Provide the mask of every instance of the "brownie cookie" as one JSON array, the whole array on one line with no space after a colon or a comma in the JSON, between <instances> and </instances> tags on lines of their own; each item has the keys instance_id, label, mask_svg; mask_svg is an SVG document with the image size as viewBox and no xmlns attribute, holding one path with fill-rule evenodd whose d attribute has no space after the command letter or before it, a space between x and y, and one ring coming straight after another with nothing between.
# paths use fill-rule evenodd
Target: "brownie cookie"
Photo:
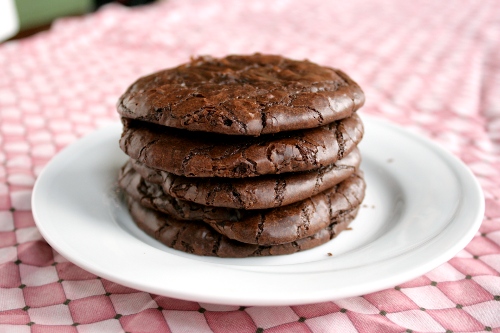
<instances>
[{"instance_id":1,"label":"brownie cookie","mask_svg":"<svg viewBox=\"0 0 500 333\"><path fill-rule=\"evenodd\" d=\"M127 202L132 218L140 229L167 246L188 253L205 256L211 256L235 258L290 254L312 248L325 243L338 235L341 231L346 229L352 220L352 216L347 216L342 220L336 221L313 235L293 242L269 246L265 246L253 244L247 244L232 240L216 232L206 224L194 221L178 221L167 215L148 209L128 197Z\"/></svg>"},{"instance_id":2,"label":"brownie cookie","mask_svg":"<svg viewBox=\"0 0 500 333\"><path fill-rule=\"evenodd\" d=\"M151 168L140 162L131 159L128 163L147 181L161 185L164 192L176 198L210 206L252 210L279 207L303 200L334 186L352 175L359 167L361 157L358 148L334 164L314 170L298 173L287 173L279 175L269 175L244 179L238 178L198 178L178 176L171 173Z\"/></svg>"},{"instance_id":3,"label":"brownie cookie","mask_svg":"<svg viewBox=\"0 0 500 333\"><path fill-rule=\"evenodd\" d=\"M264 134L318 127L350 116L364 104L364 94L358 85L347 75L340 70L321 66L308 61L297 61L274 55L253 54L255 55L234 55L219 59L206 56L193 59L188 63L140 78L119 98L117 109L121 116L187 130L238 135L258 136Z\"/></svg>"},{"instance_id":4,"label":"brownie cookie","mask_svg":"<svg viewBox=\"0 0 500 333\"><path fill-rule=\"evenodd\" d=\"M161 212L166 213L176 219L183 220L200 220L209 224L220 233L239 241L252 244L271 245L291 242L312 235L337 220L343 218L347 215L355 216L358 208L364 197L365 184L360 174L355 174L339 184L312 197L287 206L263 210L241 210L206 206L178 199L164 193L162 189L158 184L148 183L131 167L125 167L120 175L119 184L131 198L137 201L143 206Z\"/></svg>"},{"instance_id":5,"label":"brownie cookie","mask_svg":"<svg viewBox=\"0 0 500 333\"><path fill-rule=\"evenodd\" d=\"M363 124L358 116L355 114L350 117L316 128L256 137L233 136L229 138L224 135L185 131L135 120L123 118L124 128L120 142L121 149L132 158L153 168L189 177L217 177L240 178L289 172L305 171L319 168L336 162L351 152L363 137Z\"/></svg>"}]
</instances>

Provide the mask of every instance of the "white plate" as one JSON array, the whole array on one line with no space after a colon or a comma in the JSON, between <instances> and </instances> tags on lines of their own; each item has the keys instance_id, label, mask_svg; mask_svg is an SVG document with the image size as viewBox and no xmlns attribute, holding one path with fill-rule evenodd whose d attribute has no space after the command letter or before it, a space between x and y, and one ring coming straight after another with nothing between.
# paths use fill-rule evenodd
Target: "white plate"
<instances>
[{"instance_id":1,"label":"white plate","mask_svg":"<svg viewBox=\"0 0 500 333\"><path fill-rule=\"evenodd\" d=\"M259 258L231 259L200 257L173 250L150 238L136 227L116 192L117 171L127 158L117 146L121 128L119 124L99 130L70 146L53 159L38 178L33 194L32 205L36 223L47 242L70 261L99 276L133 288L165 296L210 303L246 305L288 305L318 302L365 294L393 286L421 275L450 259L470 241L479 227L484 213L484 199L479 185L471 173L457 158L431 142L385 122L364 116L366 134L360 147L363 157L362 167L368 185L365 201L357 219L351 225L353 230L344 232L331 242L311 250L291 255Z\"/></svg>"}]
</instances>

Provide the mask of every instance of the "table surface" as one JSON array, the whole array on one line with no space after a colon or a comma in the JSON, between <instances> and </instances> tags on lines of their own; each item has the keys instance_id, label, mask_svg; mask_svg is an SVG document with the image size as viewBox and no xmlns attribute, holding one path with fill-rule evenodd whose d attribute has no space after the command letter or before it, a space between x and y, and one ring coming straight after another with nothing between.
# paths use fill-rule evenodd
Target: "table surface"
<instances>
[{"instance_id":1,"label":"table surface","mask_svg":"<svg viewBox=\"0 0 500 333\"><path fill-rule=\"evenodd\" d=\"M109 5L90 15L57 21L49 31L0 45L0 332L469 332L500 331L500 51L500 2L493 0L440 2L431 0L411 1L386 0L337 2L292 0L239 2L227 0L171 0L150 6L131 8ZM482 185L486 202L486 213L479 231L470 243L451 260L419 278L383 291L342 300L297 306L261 307L225 306L172 299L126 288L82 270L53 250L42 238L33 221L30 200L34 182L46 164L59 150L102 125L118 120L115 106L118 96L139 76L187 61L193 55L205 54L218 55L254 52L282 54L292 58L309 60L346 70L363 88L368 100L360 113L384 118L439 143L467 164Z\"/></svg>"}]
</instances>

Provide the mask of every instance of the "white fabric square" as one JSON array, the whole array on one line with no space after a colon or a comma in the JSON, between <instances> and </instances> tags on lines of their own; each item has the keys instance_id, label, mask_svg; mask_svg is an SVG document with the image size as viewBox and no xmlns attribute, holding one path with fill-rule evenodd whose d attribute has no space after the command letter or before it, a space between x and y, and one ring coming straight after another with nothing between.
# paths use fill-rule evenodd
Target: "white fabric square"
<instances>
[{"instance_id":1,"label":"white fabric square","mask_svg":"<svg viewBox=\"0 0 500 333\"><path fill-rule=\"evenodd\" d=\"M500 302L495 300L491 300L493 301L489 301L472 305L470 306L463 307L463 310L470 314L473 317L484 325L492 327L500 327Z\"/></svg>"},{"instance_id":2,"label":"white fabric square","mask_svg":"<svg viewBox=\"0 0 500 333\"><path fill-rule=\"evenodd\" d=\"M17 288L0 288L0 311L12 310L13 309L23 308L25 305L24 297L23 294L22 289L15 287Z\"/></svg>"},{"instance_id":3,"label":"white fabric square","mask_svg":"<svg viewBox=\"0 0 500 333\"><path fill-rule=\"evenodd\" d=\"M498 245L500 245L500 230L498 231L491 232L487 234L487 238L491 240L497 244ZM500 120L499 123L500 125ZM499 131L500 133L500 130Z\"/></svg>"},{"instance_id":4,"label":"white fabric square","mask_svg":"<svg viewBox=\"0 0 500 333\"><path fill-rule=\"evenodd\" d=\"M148 293L138 292L139 293L125 294L113 294L109 296L113 304L117 314L126 315L138 313L146 309L151 308L157 308L158 306Z\"/></svg>"},{"instance_id":5,"label":"white fabric square","mask_svg":"<svg viewBox=\"0 0 500 333\"><path fill-rule=\"evenodd\" d=\"M21 244L26 242L33 241L41 240L43 238L42 237L37 227L32 227L23 228L16 230L16 236L17 242Z\"/></svg>"},{"instance_id":6,"label":"white fabric square","mask_svg":"<svg viewBox=\"0 0 500 333\"><path fill-rule=\"evenodd\" d=\"M77 331L80 333L100 333L104 332L109 333L121 333L124 331L119 321L115 319L107 320L89 324L85 324L77 326Z\"/></svg>"},{"instance_id":7,"label":"white fabric square","mask_svg":"<svg viewBox=\"0 0 500 333\"><path fill-rule=\"evenodd\" d=\"M31 210L31 199L32 191L30 190L20 190L12 192L11 193L11 199L12 207L13 207L17 210Z\"/></svg>"},{"instance_id":8,"label":"white fabric square","mask_svg":"<svg viewBox=\"0 0 500 333\"><path fill-rule=\"evenodd\" d=\"M401 291L420 307L427 309L441 309L452 308L457 305L449 299L443 292L436 287L432 286L424 286L422 287L406 288L402 288Z\"/></svg>"},{"instance_id":9,"label":"white fabric square","mask_svg":"<svg viewBox=\"0 0 500 333\"><path fill-rule=\"evenodd\" d=\"M35 180L33 176L29 174L21 173L17 173L19 174L13 174L8 177L8 180L11 185L28 186L33 186L35 182Z\"/></svg>"},{"instance_id":10,"label":"white fabric square","mask_svg":"<svg viewBox=\"0 0 500 333\"><path fill-rule=\"evenodd\" d=\"M368 302L365 298L361 297L349 297L351 298L346 298L334 301L339 307L352 311L356 313L369 314L377 314L381 311L372 304L373 303Z\"/></svg>"},{"instance_id":11,"label":"white fabric square","mask_svg":"<svg viewBox=\"0 0 500 333\"><path fill-rule=\"evenodd\" d=\"M61 304L56 305L37 308L32 308L28 309L28 313L30 317L31 321L37 324L48 325L69 325L73 324L73 320L69 309L67 305Z\"/></svg>"},{"instance_id":12,"label":"white fabric square","mask_svg":"<svg viewBox=\"0 0 500 333\"><path fill-rule=\"evenodd\" d=\"M39 286L44 285L50 283L57 282L59 279L55 266L40 267L22 264L20 264L20 275L22 283L28 286Z\"/></svg>"},{"instance_id":13,"label":"white fabric square","mask_svg":"<svg viewBox=\"0 0 500 333\"><path fill-rule=\"evenodd\" d=\"M17 250L15 247L11 246L10 247L0 248L0 264L3 264L7 262L11 262L16 260L17 258Z\"/></svg>"},{"instance_id":14,"label":"white fabric square","mask_svg":"<svg viewBox=\"0 0 500 333\"><path fill-rule=\"evenodd\" d=\"M29 333L32 331L31 330L30 326L24 325L16 325L4 324L0 324L0 333Z\"/></svg>"},{"instance_id":15,"label":"white fabric square","mask_svg":"<svg viewBox=\"0 0 500 333\"><path fill-rule=\"evenodd\" d=\"M486 290L493 295L500 295L500 276L484 275L482 276L476 276L472 278L473 280Z\"/></svg>"},{"instance_id":16,"label":"white fabric square","mask_svg":"<svg viewBox=\"0 0 500 333\"><path fill-rule=\"evenodd\" d=\"M67 298L71 300L74 300L86 297L105 294L106 292L102 284L101 280L96 279L94 280L68 281L63 281L62 285Z\"/></svg>"},{"instance_id":17,"label":"white fabric square","mask_svg":"<svg viewBox=\"0 0 500 333\"><path fill-rule=\"evenodd\" d=\"M335 332L350 333L359 333L355 327L350 320L346 314L338 312L305 320L305 324L315 333L331 333L333 328L335 328Z\"/></svg>"},{"instance_id":18,"label":"white fabric square","mask_svg":"<svg viewBox=\"0 0 500 333\"><path fill-rule=\"evenodd\" d=\"M448 263L444 263L433 270L427 273L426 276L432 281L438 282L455 281L461 280L465 278L465 275L458 271L453 266Z\"/></svg>"},{"instance_id":19,"label":"white fabric square","mask_svg":"<svg viewBox=\"0 0 500 333\"><path fill-rule=\"evenodd\" d=\"M385 316L398 325L412 330L421 331L439 332L443 332L446 330L428 314L424 311L418 310L410 310L401 312L389 313Z\"/></svg>"},{"instance_id":20,"label":"white fabric square","mask_svg":"<svg viewBox=\"0 0 500 333\"><path fill-rule=\"evenodd\" d=\"M213 332L210 328L203 314L199 312L195 311L178 311L164 310L163 313L165 319L172 333L189 333L193 332L200 333L211 333Z\"/></svg>"},{"instance_id":21,"label":"white fabric square","mask_svg":"<svg viewBox=\"0 0 500 333\"><path fill-rule=\"evenodd\" d=\"M489 255L485 255L480 257L481 261L482 261L491 267L498 272L500 272L500 254L491 254Z\"/></svg>"},{"instance_id":22,"label":"white fabric square","mask_svg":"<svg viewBox=\"0 0 500 333\"><path fill-rule=\"evenodd\" d=\"M14 221L12 213L9 211L3 211L1 212L0 213L0 232L8 231L12 231L14 228Z\"/></svg>"},{"instance_id":23,"label":"white fabric square","mask_svg":"<svg viewBox=\"0 0 500 333\"><path fill-rule=\"evenodd\" d=\"M290 322L297 321L299 318L297 314L288 306L283 306L279 307L251 307L244 310L251 316L257 327L265 329L273 327Z\"/></svg>"}]
</instances>

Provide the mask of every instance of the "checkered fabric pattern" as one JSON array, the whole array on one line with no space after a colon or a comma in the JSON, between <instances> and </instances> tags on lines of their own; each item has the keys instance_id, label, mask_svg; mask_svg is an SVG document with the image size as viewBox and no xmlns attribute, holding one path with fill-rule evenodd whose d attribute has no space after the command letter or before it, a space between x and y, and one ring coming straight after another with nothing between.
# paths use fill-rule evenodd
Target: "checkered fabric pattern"
<instances>
[{"instance_id":1,"label":"checkered fabric pattern","mask_svg":"<svg viewBox=\"0 0 500 333\"><path fill-rule=\"evenodd\" d=\"M381 0L372 1L268 0L239 1L223 0L170 0L147 7L131 9L110 5L91 15L58 21L51 30L28 39L6 43L0 46L0 332L174 332L274 332L500 332L500 2L495 0L417 1ZM486 215L479 232L465 249L448 262L421 277L387 290L348 299L301 306L258 307L224 306L172 299L126 288L82 270L58 254L43 240L34 223L30 208L30 196L35 179L45 165L60 149L105 123L117 121L115 101L128 85L139 76L186 61L193 55L206 54L221 56L231 53L252 53L256 51L281 54L296 59L308 58L320 64L343 68L365 89L367 103L361 112L389 119L438 142L464 161L479 179L486 197Z\"/></svg>"}]
</instances>

